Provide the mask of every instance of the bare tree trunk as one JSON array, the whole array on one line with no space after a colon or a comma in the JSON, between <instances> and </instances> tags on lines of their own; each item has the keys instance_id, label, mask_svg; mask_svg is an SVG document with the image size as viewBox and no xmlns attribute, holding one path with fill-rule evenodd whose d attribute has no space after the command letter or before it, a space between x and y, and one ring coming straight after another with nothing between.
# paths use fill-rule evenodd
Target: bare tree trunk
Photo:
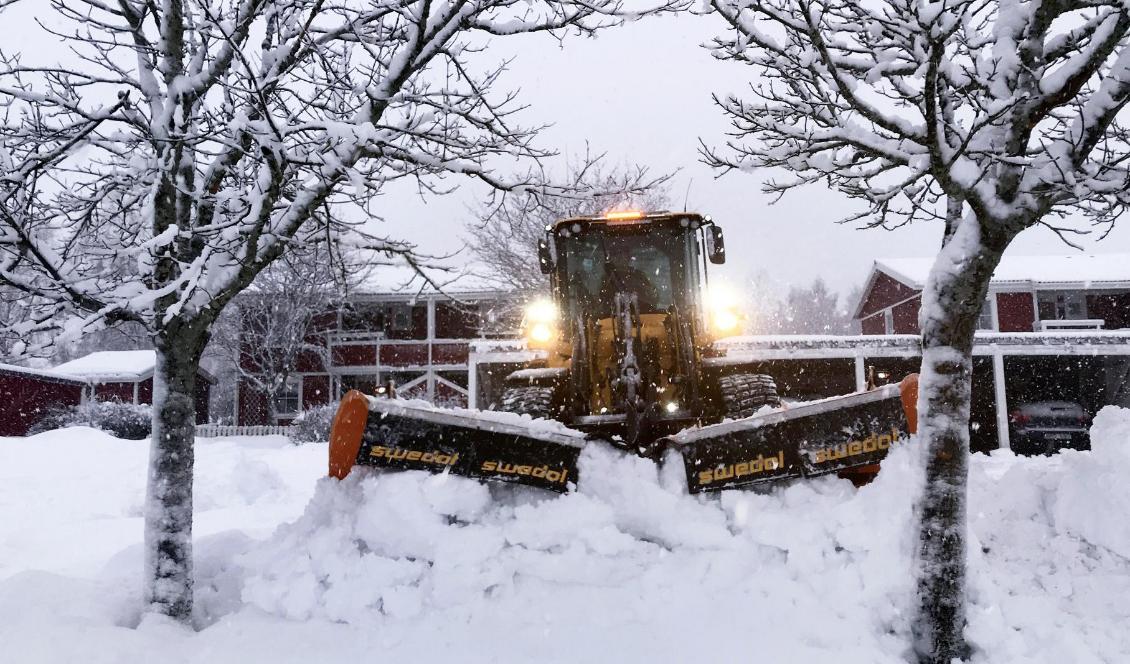
<instances>
[{"instance_id":1,"label":"bare tree trunk","mask_svg":"<svg viewBox=\"0 0 1130 664\"><path fill-rule=\"evenodd\" d=\"M993 273L1008 242L986 241L975 218L959 221L962 204L951 205L945 243L924 290L921 316L923 357L919 387L919 439L927 448L926 488L921 503L919 605L914 627L915 648L920 664L944 664L970 656L971 650L965 639L966 506L972 349L977 320Z\"/></svg>"},{"instance_id":2,"label":"bare tree trunk","mask_svg":"<svg viewBox=\"0 0 1130 664\"><path fill-rule=\"evenodd\" d=\"M192 520L194 445L196 415L195 390L202 344L191 335L170 333L159 336L153 391L153 421L147 489L145 543L145 600L150 610L184 621L190 620L193 604Z\"/></svg>"}]
</instances>

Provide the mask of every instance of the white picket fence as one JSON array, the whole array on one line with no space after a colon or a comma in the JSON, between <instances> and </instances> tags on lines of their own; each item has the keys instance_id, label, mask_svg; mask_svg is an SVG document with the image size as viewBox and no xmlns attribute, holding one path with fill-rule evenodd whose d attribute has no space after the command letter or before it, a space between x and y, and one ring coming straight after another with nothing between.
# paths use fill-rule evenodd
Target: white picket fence
<instances>
[{"instance_id":1,"label":"white picket fence","mask_svg":"<svg viewBox=\"0 0 1130 664\"><path fill-rule=\"evenodd\" d=\"M290 436L294 427L283 425L264 425L246 426L211 424L198 424L196 428L196 435L200 437L254 436L280 435Z\"/></svg>"}]
</instances>

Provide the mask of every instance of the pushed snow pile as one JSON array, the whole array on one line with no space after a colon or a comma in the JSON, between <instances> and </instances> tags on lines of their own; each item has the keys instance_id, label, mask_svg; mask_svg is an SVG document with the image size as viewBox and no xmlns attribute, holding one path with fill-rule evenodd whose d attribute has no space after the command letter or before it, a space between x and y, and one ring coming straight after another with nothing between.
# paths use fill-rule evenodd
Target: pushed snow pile
<instances>
[{"instance_id":1,"label":"pushed snow pile","mask_svg":"<svg viewBox=\"0 0 1130 664\"><path fill-rule=\"evenodd\" d=\"M767 661L816 661L836 655L837 661L901 661L907 629L906 610L911 591L912 503L919 490L910 452L895 453L879 482L858 492L845 481L830 478L765 494L739 493L700 499L663 488L653 463L592 445L582 454L580 491L559 497L504 487L491 489L465 478L417 473L354 473L345 481L323 480L304 515L240 561L247 569L243 601L290 620L320 619L348 623L385 635L391 648L402 638L414 642L404 653L428 652L428 661L466 661L469 654L493 655L501 661L692 661L708 651L716 661L737 661L756 653Z\"/></svg>"},{"instance_id":2,"label":"pushed snow pile","mask_svg":"<svg viewBox=\"0 0 1130 664\"><path fill-rule=\"evenodd\" d=\"M832 477L762 493L730 492L711 497L688 497L649 462L592 445L583 452L579 491L559 497L507 488L489 488L464 478L413 473L356 473L344 482L323 479L304 515L244 557L243 601L288 620L344 623L377 635L387 652L442 660L497 657L499 661L649 661L736 660L875 662L905 660L915 585L916 526L913 505L921 490L920 451L912 444L892 453L875 483L858 490ZM1130 653L1130 640L1122 626L1130 612L1130 518L1130 411L1108 408L1095 419L1093 453L1068 452L1053 458L1019 458L1007 452L972 458L970 480L970 636L983 662L1118 661Z\"/></svg>"},{"instance_id":3,"label":"pushed snow pile","mask_svg":"<svg viewBox=\"0 0 1130 664\"><path fill-rule=\"evenodd\" d=\"M970 544L971 639L991 655L986 662L1130 662L1130 635L1124 629L1130 618L1130 508L1130 410L1106 407L1096 416L1091 432L1093 452L1066 451L1052 458L1017 458L1007 452L990 459L974 456L970 478L970 524L975 537Z\"/></svg>"},{"instance_id":4,"label":"pushed snow pile","mask_svg":"<svg viewBox=\"0 0 1130 664\"><path fill-rule=\"evenodd\" d=\"M905 661L915 589L916 526L913 505L921 493L921 449L913 442L892 452L876 482L858 490L835 477L778 487L765 493L735 492L703 497L685 496L675 471L595 445L583 451L578 491L561 496L521 488L488 486L461 477L358 471L342 482L325 479L325 445L292 446L283 439L201 439L196 458L196 632L138 616L146 444L80 428L0 442L0 660L26 662L117 661L250 662L371 661L456 662L825 662L872 664ZM1005 451L971 457L969 494L969 635L978 663L1130 662L1130 422L1130 410L1107 408L1094 419L1091 452L1068 452L1049 458L1019 458Z\"/></svg>"}]
</instances>

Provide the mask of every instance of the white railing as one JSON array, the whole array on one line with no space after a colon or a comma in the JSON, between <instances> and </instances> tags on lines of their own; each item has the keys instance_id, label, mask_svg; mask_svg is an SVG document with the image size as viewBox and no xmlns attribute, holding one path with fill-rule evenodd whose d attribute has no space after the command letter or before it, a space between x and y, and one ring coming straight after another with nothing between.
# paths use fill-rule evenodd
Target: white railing
<instances>
[{"instance_id":1,"label":"white railing","mask_svg":"<svg viewBox=\"0 0 1130 664\"><path fill-rule=\"evenodd\" d=\"M1105 322L1103 319L1078 319L1060 320L1049 319L1037 321L1037 331L1049 331L1073 329L1102 329Z\"/></svg>"},{"instance_id":2,"label":"white railing","mask_svg":"<svg viewBox=\"0 0 1130 664\"><path fill-rule=\"evenodd\" d=\"M201 424L196 426L196 435L200 437L254 436L280 435L290 436L294 428L286 425L262 425L246 426L211 424Z\"/></svg>"}]
</instances>

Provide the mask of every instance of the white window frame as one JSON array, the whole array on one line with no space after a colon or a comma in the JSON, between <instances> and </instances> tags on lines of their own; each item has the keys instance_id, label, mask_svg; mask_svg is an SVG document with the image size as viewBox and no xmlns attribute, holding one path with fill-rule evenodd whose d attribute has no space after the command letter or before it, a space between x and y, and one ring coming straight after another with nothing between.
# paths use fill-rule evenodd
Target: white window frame
<instances>
[{"instance_id":1,"label":"white window frame","mask_svg":"<svg viewBox=\"0 0 1130 664\"><path fill-rule=\"evenodd\" d=\"M292 411L284 411L280 410L279 405L280 394L275 396L274 410L276 419L290 419L297 415L302 411L303 397L303 386L304 382L302 374L292 374L288 379L288 383L291 381L296 381L297 385L295 392L296 408Z\"/></svg>"},{"instance_id":2,"label":"white window frame","mask_svg":"<svg viewBox=\"0 0 1130 664\"><path fill-rule=\"evenodd\" d=\"M999 331L997 320L996 301L995 294L990 293L983 305L978 317L976 330L981 331ZM982 326L982 318L988 316L987 325Z\"/></svg>"},{"instance_id":3,"label":"white window frame","mask_svg":"<svg viewBox=\"0 0 1130 664\"><path fill-rule=\"evenodd\" d=\"M1078 290L1044 290L1036 292L1037 320L1088 320L1087 292ZM1047 298L1051 300L1054 309L1058 309L1060 296L1064 299L1064 317L1060 319L1058 310L1054 314L1054 318L1043 319L1039 311L1040 300ZM1075 299L1080 306L1080 316L1070 316L1068 312L1069 303Z\"/></svg>"}]
</instances>

